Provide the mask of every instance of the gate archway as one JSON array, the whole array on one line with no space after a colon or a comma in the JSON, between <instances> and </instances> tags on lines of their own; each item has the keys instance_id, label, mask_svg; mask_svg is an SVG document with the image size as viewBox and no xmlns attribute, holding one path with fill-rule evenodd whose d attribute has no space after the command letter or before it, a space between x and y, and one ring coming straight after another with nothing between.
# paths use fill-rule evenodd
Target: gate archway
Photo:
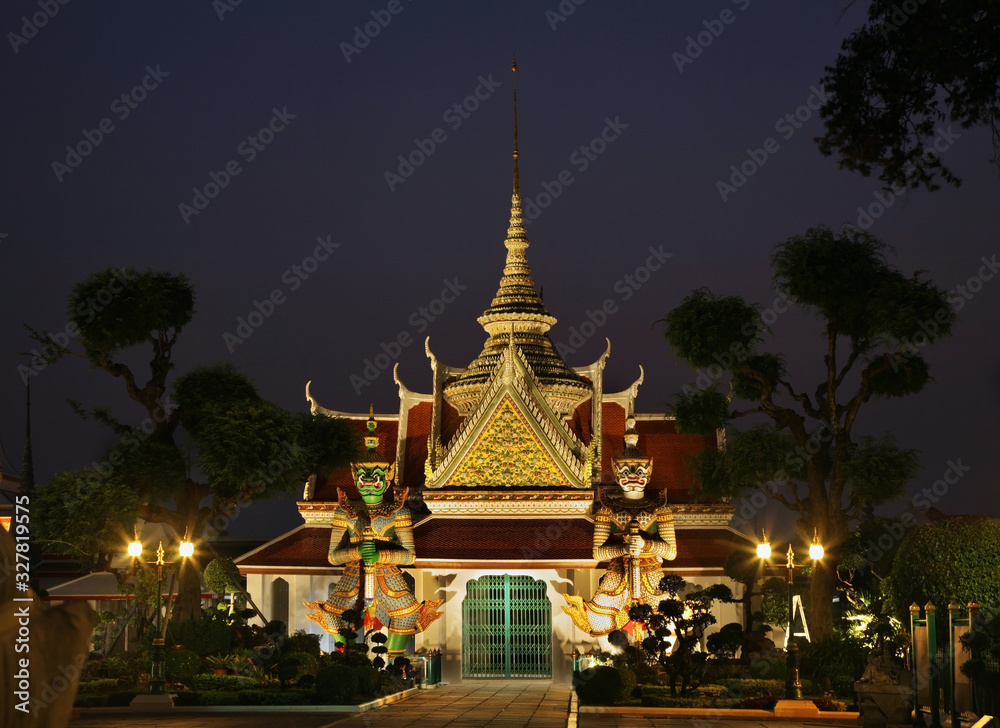
<instances>
[{"instance_id":1,"label":"gate archway","mask_svg":"<svg viewBox=\"0 0 1000 728\"><path fill-rule=\"evenodd\" d=\"M545 582L526 576L484 575L469 581L463 605L463 645L462 678L552 678L552 615Z\"/></svg>"}]
</instances>

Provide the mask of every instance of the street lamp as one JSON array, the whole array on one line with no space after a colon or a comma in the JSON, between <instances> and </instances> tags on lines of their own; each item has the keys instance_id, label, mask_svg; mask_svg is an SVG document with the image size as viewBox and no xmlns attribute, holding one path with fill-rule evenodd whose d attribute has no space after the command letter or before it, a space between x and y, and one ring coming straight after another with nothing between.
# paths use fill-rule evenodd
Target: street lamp
<instances>
[{"instance_id":1,"label":"street lamp","mask_svg":"<svg viewBox=\"0 0 1000 728\"><path fill-rule=\"evenodd\" d=\"M155 625L156 635L153 640L152 659L149 686L149 694L164 694L164 641L160 623L161 613L161 602L164 560L165 551L161 540L156 552L157 580L157 590L156 621ZM140 558L142 551L142 545L136 533L132 542L128 544L128 555L134 559ZM190 558L193 554L193 543L187 540L187 534L179 546L179 553L182 558Z\"/></svg>"},{"instance_id":2,"label":"street lamp","mask_svg":"<svg viewBox=\"0 0 1000 728\"><path fill-rule=\"evenodd\" d=\"M792 639L793 595L794 571L795 566L793 546L789 543L786 555L788 624L786 630L786 682L785 699L792 700L801 699L801 685L798 679L797 656L798 647ZM824 549L818 538L818 531L814 528L814 536L808 552L814 563L822 559L824 555ZM770 558L771 552L771 547L762 531L762 541L758 545L756 550L759 558L763 560Z\"/></svg>"}]
</instances>

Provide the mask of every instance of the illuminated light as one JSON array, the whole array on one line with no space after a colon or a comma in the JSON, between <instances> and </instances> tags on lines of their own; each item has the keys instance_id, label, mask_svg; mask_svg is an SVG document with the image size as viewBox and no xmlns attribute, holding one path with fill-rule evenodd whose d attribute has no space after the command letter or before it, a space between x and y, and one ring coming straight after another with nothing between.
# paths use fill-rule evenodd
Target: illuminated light
<instances>
[{"instance_id":1,"label":"illuminated light","mask_svg":"<svg viewBox=\"0 0 1000 728\"><path fill-rule=\"evenodd\" d=\"M757 556L762 559L768 559L771 554L771 548L769 544L765 542L757 545L756 550Z\"/></svg>"},{"instance_id":2,"label":"illuminated light","mask_svg":"<svg viewBox=\"0 0 1000 728\"><path fill-rule=\"evenodd\" d=\"M192 542L187 541L183 541L180 545L179 550L180 555L185 558L193 556L194 547Z\"/></svg>"},{"instance_id":3,"label":"illuminated light","mask_svg":"<svg viewBox=\"0 0 1000 728\"><path fill-rule=\"evenodd\" d=\"M814 534L813 541L809 549L809 555L813 560L817 561L823 558L824 554L824 548L819 542L818 529L814 528Z\"/></svg>"},{"instance_id":4,"label":"illuminated light","mask_svg":"<svg viewBox=\"0 0 1000 728\"><path fill-rule=\"evenodd\" d=\"M128 543L128 553L130 557L136 558L142 555L142 544L138 540Z\"/></svg>"}]
</instances>

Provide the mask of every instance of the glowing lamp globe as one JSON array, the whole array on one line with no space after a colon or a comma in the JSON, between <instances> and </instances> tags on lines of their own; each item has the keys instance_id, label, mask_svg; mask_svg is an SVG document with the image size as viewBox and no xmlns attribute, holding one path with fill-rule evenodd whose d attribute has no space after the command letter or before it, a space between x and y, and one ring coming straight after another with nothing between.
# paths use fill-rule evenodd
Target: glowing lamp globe
<instances>
[{"instance_id":1,"label":"glowing lamp globe","mask_svg":"<svg viewBox=\"0 0 1000 728\"><path fill-rule=\"evenodd\" d=\"M771 549L769 543L761 543L757 545L756 550L757 556L762 559L768 559L771 554Z\"/></svg>"},{"instance_id":2,"label":"glowing lamp globe","mask_svg":"<svg viewBox=\"0 0 1000 728\"><path fill-rule=\"evenodd\" d=\"M133 541L128 544L128 553L130 557L136 558L141 556L142 550L142 546L141 542L137 541Z\"/></svg>"},{"instance_id":3,"label":"glowing lamp globe","mask_svg":"<svg viewBox=\"0 0 1000 728\"><path fill-rule=\"evenodd\" d=\"M822 545L818 543L812 543L809 549L809 555L811 559L816 560L821 560L825 554L824 549Z\"/></svg>"},{"instance_id":4,"label":"glowing lamp globe","mask_svg":"<svg viewBox=\"0 0 1000 728\"><path fill-rule=\"evenodd\" d=\"M186 558L192 556L194 550L193 543L187 541L183 541L180 545L179 550L181 556Z\"/></svg>"}]
</instances>

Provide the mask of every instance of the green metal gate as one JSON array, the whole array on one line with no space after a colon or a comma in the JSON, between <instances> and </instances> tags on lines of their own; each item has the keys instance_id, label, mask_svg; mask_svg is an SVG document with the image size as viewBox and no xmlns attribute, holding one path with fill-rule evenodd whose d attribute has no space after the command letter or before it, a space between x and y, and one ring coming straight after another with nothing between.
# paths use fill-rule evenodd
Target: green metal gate
<instances>
[{"instance_id":1,"label":"green metal gate","mask_svg":"<svg viewBox=\"0 0 1000 728\"><path fill-rule=\"evenodd\" d=\"M545 582L533 579L529 576L513 576L506 574L484 576L467 582L467 594L463 602L463 678L552 678L552 644L551 603L546 594Z\"/></svg>"}]
</instances>

